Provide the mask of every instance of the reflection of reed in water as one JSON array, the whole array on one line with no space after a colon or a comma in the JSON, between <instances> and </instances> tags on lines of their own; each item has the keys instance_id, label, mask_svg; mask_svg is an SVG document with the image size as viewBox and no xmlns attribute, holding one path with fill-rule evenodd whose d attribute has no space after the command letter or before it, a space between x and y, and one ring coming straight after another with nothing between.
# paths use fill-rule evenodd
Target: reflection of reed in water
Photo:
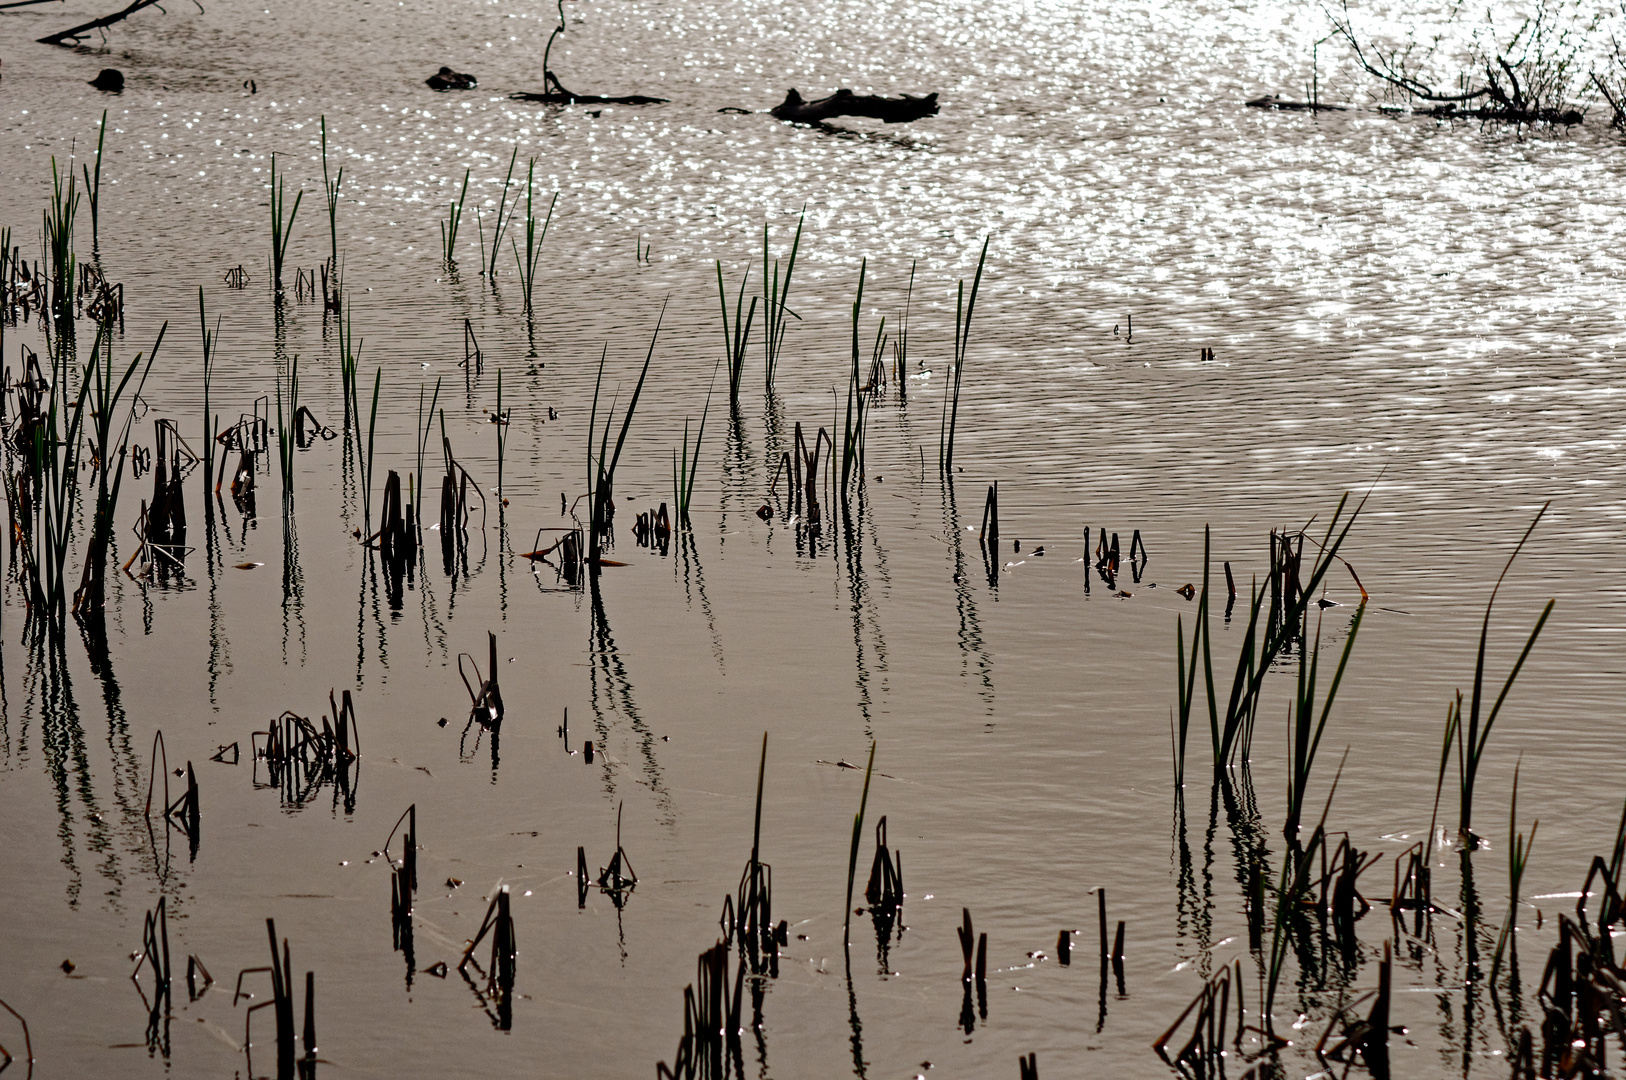
<instances>
[{"instance_id":1,"label":"reflection of reed in water","mask_svg":"<svg viewBox=\"0 0 1626 1080\"><path fill-rule=\"evenodd\" d=\"M623 657L617 647L607 620L602 588L597 574L590 567L588 575L590 626L590 701L600 745L607 748L614 713L624 717L631 729L641 757L644 779L656 801L659 822L670 825L674 820L670 794L665 788L663 772L655 754L655 740L634 699L632 683ZM606 752L602 769L606 794L615 794L615 762Z\"/></svg>"},{"instance_id":2,"label":"reflection of reed in water","mask_svg":"<svg viewBox=\"0 0 1626 1080\"><path fill-rule=\"evenodd\" d=\"M969 675L974 665L980 687L979 693L989 716L993 713L994 688L992 678L992 661L984 640L976 603L972 594L967 569L962 527L955 502L955 489L951 478L946 477L941 485L943 521L951 552L958 624L957 639L962 655L962 675Z\"/></svg>"}]
</instances>

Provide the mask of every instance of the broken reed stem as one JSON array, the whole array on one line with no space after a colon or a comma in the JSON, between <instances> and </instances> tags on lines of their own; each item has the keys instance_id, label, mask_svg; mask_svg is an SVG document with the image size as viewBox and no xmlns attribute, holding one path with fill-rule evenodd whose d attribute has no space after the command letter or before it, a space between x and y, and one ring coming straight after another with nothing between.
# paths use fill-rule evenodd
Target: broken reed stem
<instances>
[{"instance_id":1,"label":"broken reed stem","mask_svg":"<svg viewBox=\"0 0 1626 1080\"><path fill-rule=\"evenodd\" d=\"M503 483L504 463L507 422L502 409L502 373L500 367L497 372L495 424L497 436L497 492L500 503L503 497Z\"/></svg>"},{"instance_id":2,"label":"broken reed stem","mask_svg":"<svg viewBox=\"0 0 1626 1080\"><path fill-rule=\"evenodd\" d=\"M876 747L876 741L872 741L859 808L855 817L850 852L846 900L844 911L844 951L849 945L849 934L852 909L852 898L857 860L872 773Z\"/></svg>"},{"instance_id":3,"label":"broken reed stem","mask_svg":"<svg viewBox=\"0 0 1626 1080\"><path fill-rule=\"evenodd\" d=\"M198 294L203 356L203 410L204 414L203 443L204 448L202 477L206 489L205 508L212 511L212 505L207 498L207 489L213 474L213 460L216 438L217 419L213 417L210 406L210 390L215 361L215 348L220 326L220 316L212 332L207 322L203 288L199 285Z\"/></svg>"}]
</instances>

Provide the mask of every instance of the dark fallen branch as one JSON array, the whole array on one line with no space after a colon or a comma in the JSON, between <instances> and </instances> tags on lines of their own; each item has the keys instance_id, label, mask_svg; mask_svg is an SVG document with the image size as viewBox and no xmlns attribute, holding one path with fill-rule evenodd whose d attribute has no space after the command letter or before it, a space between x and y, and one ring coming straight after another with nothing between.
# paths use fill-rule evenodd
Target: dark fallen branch
<instances>
[{"instance_id":1,"label":"dark fallen branch","mask_svg":"<svg viewBox=\"0 0 1626 1080\"><path fill-rule=\"evenodd\" d=\"M1464 108L1452 101L1430 107L1405 109L1395 106L1380 106L1376 111L1387 113L1405 113L1442 119L1481 120L1524 124L1575 125L1583 122L1583 113L1574 109L1514 107L1500 103ZM1352 106L1282 100L1272 94L1244 102L1249 107L1286 111L1351 111Z\"/></svg>"},{"instance_id":2,"label":"dark fallen branch","mask_svg":"<svg viewBox=\"0 0 1626 1080\"><path fill-rule=\"evenodd\" d=\"M1309 111L1313 112L1330 111L1349 111L1349 106L1335 105L1317 102L1288 101L1275 95L1265 95L1245 102L1247 107L1287 111Z\"/></svg>"},{"instance_id":3,"label":"dark fallen branch","mask_svg":"<svg viewBox=\"0 0 1626 1080\"><path fill-rule=\"evenodd\" d=\"M1347 0L1343 0L1343 19L1332 16L1334 33L1348 43L1358 65L1369 74L1409 97L1429 103L1430 108L1413 110L1434 117L1529 124L1574 125L1583 122L1583 112L1562 104L1572 96L1566 72L1573 69L1579 46L1566 44L1565 34L1553 41L1551 27L1544 28L1541 14L1527 21L1509 44L1510 51L1524 38L1523 57L1511 63L1502 55L1481 54L1474 63L1483 69L1483 82L1477 86L1478 72L1463 72L1455 92L1438 88L1408 66L1409 50L1384 52L1376 42L1363 43L1354 29Z\"/></svg>"},{"instance_id":4,"label":"dark fallen branch","mask_svg":"<svg viewBox=\"0 0 1626 1080\"><path fill-rule=\"evenodd\" d=\"M1591 77L1595 85L1609 104L1612 113L1611 126L1618 129L1626 128L1626 95L1620 92L1621 88L1617 86L1616 91L1612 93L1610 87L1595 71Z\"/></svg>"},{"instance_id":5,"label":"dark fallen branch","mask_svg":"<svg viewBox=\"0 0 1626 1080\"><path fill-rule=\"evenodd\" d=\"M38 39L38 43L61 45L74 42L85 36L91 31L115 24L143 9L157 4L158 0L133 0L127 7L111 15L82 24L61 32Z\"/></svg>"},{"instance_id":6,"label":"dark fallen branch","mask_svg":"<svg viewBox=\"0 0 1626 1080\"><path fill-rule=\"evenodd\" d=\"M544 79L547 89L541 92L517 92L508 96L513 100L565 105L587 104L596 105L618 104L625 105L648 105L665 103L670 99L641 95L610 96L579 94L564 88L552 71L544 71Z\"/></svg>"},{"instance_id":7,"label":"dark fallen branch","mask_svg":"<svg viewBox=\"0 0 1626 1080\"><path fill-rule=\"evenodd\" d=\"M1452 104L1445 104L1433 108L1413 110L1418 114L1445 119L1461 119L1504 122L1518 124L1542 124L1568 126L1582 124L1584 117L1580 110L1558 108L1512 107L1504 105L1484 106L1468 109L1459 108Z\"/></svg>"},{"instance_id":8,"label":"dark fallen branch","mask_svg":"<svg viewBox=\"0 0 1626 1080\"><path fill-rule=\"evenodd\" d=\"M850 89L842 88L829 97L807 101L794 89L789 90L784 101L770 111L775 118L799 123L816 124L837 116L862 116L881 120L887 123L903 123L938 114L939 108L936 92L920 98L905 94L895 99L872 95L854 95Z\"/></svg>"}]
</instances>

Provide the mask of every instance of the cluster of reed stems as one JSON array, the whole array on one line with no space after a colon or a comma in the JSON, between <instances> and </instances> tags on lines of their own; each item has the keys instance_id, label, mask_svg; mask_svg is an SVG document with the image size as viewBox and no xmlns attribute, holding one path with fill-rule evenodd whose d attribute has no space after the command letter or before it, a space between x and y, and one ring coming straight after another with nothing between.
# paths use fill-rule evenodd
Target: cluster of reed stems
<instances>
[{"instance_id":1,"label":"cluster of reed stems","mask_svg":"<svg viewBox=\"0 0 1626 1080\"><path fill-rule=\"evenodd\" d=\"M478 208L476 210L477 226L480 236L482 252L482 272L490 281L495 279L503 232L509 223L508 216L507 195L512 184L514 168L517 161L518 145L513 150L499 199L489 260L484 247L484 232Z\"/></svg>"},{"instance_id":2,"label":"cluster of reed stems","mask_svg":"<svg viewBox=\"0 0 1626 1080\"><path fill-rule=\"evenodd\" d=\"M279 464L284 502L285 507L291 505L294 487L295 424L299 409L299 388L298 357L296 353L290 361L288 377L285 410L284 382L279 376L276 387L277 431Z\"/></svg>"},{"instance_id":3,"label":"cluster of reed stems","mask_svg":"<svg viewBox=\"0 0 1626 1080\"><path fill-rule=\"evenodd\" d=\"M456 242L466 198L471 169L466 168L458 197L450 203L447 220L440 222L443 261L449 266L455 264Z\"/></svg>"},{"instance_id":4,"label":"cluster of reed stems","mask_svg":"<svg viewBox=\"0 0 1626 1080\"><path fill-rule=\"evenodd\" d=\"M613 498L614 477L649 370L665 313L664 303L636 384L623 414L621 426L612 452L609 448L609 437L614 419L614 403L608 408L602 433L596 425L607 349L601 356L589 426L588 462L590 517L588 541L588 560L591 574L596 578L614 509ZM593 452L593 434L599 434L597 454Z\"/></svg>"},{"instance_id":5,"label":"cluster of reed stems","mask_svg":"<svg viewBox=\"0 0 1626 1080\"><path fill-rule=\"evenodd\" d=\"M1459 690L1448 709L1444 740L1445 754L1455 745L1459 785L1459 829L1465 843L1473 846L1472 821L1474 787L1492 729L1522 668L1534 647L1555 605L1555 599L1547 602L1488 712L1482 708L1485 695L1486 655L1491 613L1502 582L1548 508L1549 504L1542 507L1515 548L1491 592L1483 617L1471 694L1466 715L1463 709L1463 696Z\"/></svg>"},{"instance_id":6,"label":"cluster of reed stems","mask_svg":"<svg viewBox=\"0 0 1626 1080\"><path fill-rule=\"evenodd\" d=\"M674 500L680 528L691 529L690 508L694 485L698 469L705 425L713 388L708 386L708 393L691 451L688 439L689 421L685 419L683 437L680 443L681 453L674 451ZM714 368L713 385L715 381Z\"/></svg>"},{"instance_id":7,"label":"cluster of reed stems","mask_svg":"<svg viewBox=\"0 0 1626 1080\"><path fill-rule=\"evenodd\" d=\"M327 128L324 114L321 118L320 137L324 192L330 228L330 256L323 289L324 311L339 312L342 301L341 269L337 241L337 211L345 170L341 165L334 176L329 173Z\"/></svg>"},{"instance_id":8,"label":"cluster of reed stems","mask_svg":"<svg viewBox=\"0 0 1626 1080\"><path fill-rule=\"evenodd\" d=\"M747 311L744 301L751 270L748 265L737 292L733 317L731 322L721 262L717 260L715 267L725 346L724 356L728 367L729 400L732 409L737 410L739 405L739 390L745 362L748 339L757 308L758 297L753 295Z\"/></svg>"},{"instance_id":9,"label":"cluster of reed stems","mask_svg":"<svg viewBox=\"0 0 1626 1080\"><path fill-rule=\"evenodd\" d=\"M270 170L271 256L270 262L272 285L275 292L280 295L283 290L283 269L294 223L303 193L302 189L297 191L292 206L288 207L285 194L285 177L279 182L275 153L271 155Z\"/></svg>"},{"instance_id":10,"label":"cluster of reed stems","mask_svg":"<svg viewBox=\"0 0 1626 1080\"><path fill-rule=\"evenodd\" d=\"M939 468L941 472L952 475L953 463L953 451L964 364L973 314L985 266L990 238L985 238L970 292L968 297L963 279L959 283L957 294L953 359L951 385L945 390L945 410L940 432Z\"/></svg>"},{"instance_id":11,"label":"cluster of reed stems","mask_svg":"<svg viewBox=\"0 0 1626 1080\"><path fill-rule=\"evenodd\" d=\"M535 158L529 160L525 186L526 212L523 256L511 238L511 243L521 281L524 300L524 311L529 316L534 314L533 294L537 267L540 260L542 248L558 199L558 193L554 192L539 230L535 209L534 167Z\"/></svg>"},{"instance_id":12,"label":"cluster of reed stems","mask_svg":"<svg viewBox=\"0 0 1626 1080\"><path fill-rule=\"evenodd\" d=\"M1286 588L1251 589L1248 621L1222 717L1215 685L1209 625L1209 600L1208 543L1205 537L1203 585L1199 598L1188 663L1181 620L1177 619L1177 680L1179 707L1175 747L1176 783L1184 783L1186 749L1199 664L1206 691L1214 770L1222 771L1239 756L1244 763L1248 760L1256 711L1265 676L1293 644L1302 640L1308 610L1333 564L1364 504L1364 500L1345 516L1349 495L1342 496L1317 548L1308 577L1299 576L1294 563L1292 582ZM1314 752L1307 740L1306 774ZM1279 566L1272 565L1274 582ZM1312 742L1315 735L1306 728Z\"/></svg>"},{"instance_id":13,"label":"cluster of reed stems","mask_svg":"<svg viewBox=\"0 0 1626 1080\"><path fill-rule=\"evenodd\" d=\"M839 489L843 508L847 505L850 484L855 477L862 483L865 424L868 400L861 383L860 354L860 321L867 264L866 258L861 263L857 286L851 310L851 363L844 421Z\"/></svg>"},{"instance_id":14,"label":"cluster of reed stems","mask_svg":"<svg viewBox=\"0 0 1626 1080\"><path fill-rule=\"evenodd\" d=\"M99 245L99 205L101 173L107 123L107 110L104 109L98 129L98 138L93 173L88 164L81 164L86 196L91 215L93 249Z\"/></svg>"},{"instance_id":15,"label":"cluster of reed stems","mask_svg":"<svg viewBox=\"0 0 1626 1080\"><path fill-rule=\"evenodd\" d=\"M43 226L52 283L52 315L59 320L71 320L76 268L77 264L73 248L73 230L81 196L71 167L60 172L54 155L51 160L53 187L51 205L43 214Z\"/></svg>"},{"instance_id":16,"label":"cluster of reed stems","mask_svg":"<svg viewBox=\"0 0 1626 1080\"><path fill-rule=\"evenodd\" d=\"M5 489L21 550L30 629L39 640L62 641L69 613L69 563L85 467L94 468L94 506L79 587L73 593L73 609L95 615L101 610L106 566L136 398L162 342L166 323L148 354L138 353L126 366L114 363L110 330L101 325L84 366L75 366L60 335L52 341L50 377L35 369L27 391L21 397L17 432L13 442L19 466L5 473Z\"/></svg>"},{"instance_id":17,"label":"cluster of reed stems","mask_svg":"<svg viewBox=\"0 0 1626 1080\"><path fill-rule=\"evenodd\" d=\"M203 359L202 377L203 399L203 463L202 478L205 488L205 513L212 513L212 504L207 497L210 480L214 473L213 463L218 431L218 418L211 410L210 392L216 357L216 348L220 326L219 316L212 331L207 320L204 291L201 285L198 289L198 298Z\"/></svg>"},{"instance_id":18,"label":"cluster of reed stems","mask_svg":"<svg viewBox=\"0 0 1626 1080\"><path fill-rule=\"evenodd\" d=\"M764 310L764 330L765 388L768 393L773 393L776 372L788 326L787 318L801 318L788 307L788 300L805 219L805 206L802 210L788 255L782 267L779 259L770 257L769 227L764 223L763 236L763 282L766 287Z\"/></svg>"}]
</instances>

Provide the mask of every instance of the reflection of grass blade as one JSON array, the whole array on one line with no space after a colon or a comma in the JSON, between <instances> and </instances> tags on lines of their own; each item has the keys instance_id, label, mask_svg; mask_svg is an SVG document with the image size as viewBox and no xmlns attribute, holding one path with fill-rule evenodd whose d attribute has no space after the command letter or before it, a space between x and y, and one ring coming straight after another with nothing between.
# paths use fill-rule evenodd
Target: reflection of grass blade
<instances>
[{"instance_id":1,"label":"reflection of grass blade","mask_svg":"<svg viewBox=\"0 0 1626 1080\"><path fill-rule=\"evenodd\" d=\"M1266 990L1262 1012L1264 1031L1273 1035L1273 1004L1295 928L1291 925L1292 920L1302 916L1303 903L1313 888L1312 874L1317 862L1317 855L1325 853L1326 841L1325 824L1344 764L1341 760L1320 819L1302 850L1298 849L1295 837L1288 836L1289 849L1284 855L1280 877L1277 884L1273 931L1267 969Z\"/></svg>"},{"instance_id":2,"label":"reflection of grass blade","mask_svg":"<svg viewBox=\"0 0 1626 1080\"><path fill-rule=\"evenodd\" d=\"M1516 763L1511 796L1509 823L1509 861L1510 907L1497 941L1491 969L1490 983L1494 986L1501 967L1505 950L1511 940L1516 928L1520 888L1536 832L1539 826L1539 819L1534 821L1528 837L1517 832L1517 792L1520 766Z\"/></svg>"}]
</instances>

